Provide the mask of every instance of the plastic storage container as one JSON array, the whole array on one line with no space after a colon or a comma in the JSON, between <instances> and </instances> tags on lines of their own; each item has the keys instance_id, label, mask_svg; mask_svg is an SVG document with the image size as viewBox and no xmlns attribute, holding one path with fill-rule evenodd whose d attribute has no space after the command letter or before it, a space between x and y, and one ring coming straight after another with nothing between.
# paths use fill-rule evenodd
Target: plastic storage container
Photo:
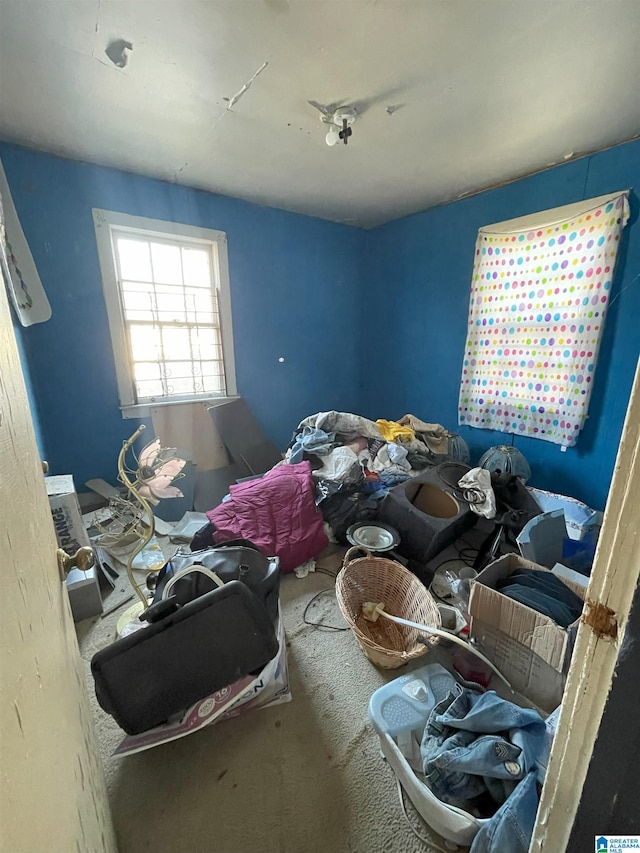
<instances>
[{"instance_id":1,"label":"plastic storage container","mask_svg":"<svg viewBox=\"0 0 640 853\"><path fill-rule=\"evenodd\" d=\"M381 687L372 696L369 705L369 716L379 736L382 752L419 814L432 829L444 837L452 845L470 845L478 831L488 819L480 819L461 809L444 803L435 796L422 776L420 745L424 729L430 713L435 704L442 696L442 683L450 683L451 675L440 664L432 664L420 668Z\"/></svg>"},{"instance_id":2,"label":"plastic storage container","mask_svg":"<svg viewBox=\"0 0 640 853\"><path fill-rule=\"evenodd\" d=\"M595 544L603 519L603 513L593 509L575 498L531 487L527 488L535 499L543 513L559 509L564 510L565 519L568 535L571 539L583 541L587 539Z\"/></svg>"}]
</instances>

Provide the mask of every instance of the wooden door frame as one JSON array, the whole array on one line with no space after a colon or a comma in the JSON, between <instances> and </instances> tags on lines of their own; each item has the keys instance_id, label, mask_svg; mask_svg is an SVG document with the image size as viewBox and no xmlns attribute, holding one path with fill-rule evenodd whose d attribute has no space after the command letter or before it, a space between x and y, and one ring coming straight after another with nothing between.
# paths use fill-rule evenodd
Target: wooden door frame
<instances>
[{"instance_id":1,"label":"wooden door frame","mask_svg":"<svg viewBox=\"0 0 640 853\"><path fill-rule=\"evenodd\" d=\"M530 847L530 853L562 853L566 851L614 675L619 652L623 643L630 610L640 573L640 366L639 360L626 416L588 590L586 607L578 631L560 716Z\"/></svg>"},{"instance_id":2,"label":"wooden door frame","mask_svg":"<svg viewBox=\"0 0 640 853\"><path fill-rule=\"evenodd\" d=\"M117 848L102 764L69 602L57 561L57 543L38 450L4 282L0 272L0 470L3 482L0 491L1 590L0 607L0 742L2 750L2 772L0 776L0 850L9 853L43 853L50 851L92 853L116 853Z\"/></svg>"}]
</instances>

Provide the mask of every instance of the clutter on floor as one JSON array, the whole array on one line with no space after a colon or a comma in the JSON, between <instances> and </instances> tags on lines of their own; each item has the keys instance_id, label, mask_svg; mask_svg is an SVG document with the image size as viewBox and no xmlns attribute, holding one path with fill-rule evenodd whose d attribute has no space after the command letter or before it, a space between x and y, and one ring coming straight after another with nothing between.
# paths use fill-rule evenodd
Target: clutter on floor
<instances>
[{"instance_id":1,"label":"clutter on floor","mask_svg":"<svg viewBox=\"0 0 640 853\"><path fill-rule=\"evenodd\" d=\"M515 585L521 588L516 597L513 587L501 588L515 577L540 573L548 590L553 582L556 591L558 582L564 588L567 601L584 600L585 590L583 586L558 578L545 567L534 564L515 554L509 554L500 558L485 568L472 584L469 606L471 618L471 639L475 640L515 687L541 709L550 712L560 705L582 608L568 606L559 602L549 609L547 596L520 583ZM563 624L559 624L556 618L560 618Z\"/></svg>"},{"instance_id":2,"label":"clutter on floor","mask_svg":"<svg viewBox=\"0 0 640 853\"><path fill-rule=\"evenodd\" d=\"M230 487L230 499L207 513L212 531L212 540L218 543L236 538L250 539L267 554L279 556L282 572L291 572L299 565L320 553L329 544L324 530L322 518L316 509L310 464L307 460L297 464L277 466L265 474L262 478L238 483ZM200 546L200 536L197 541Z\"/></svg>"},{"instance_id":3,"label":"clutter on floor","mask_svg":"<svg viewBox=\"0 0 640 853\"><path fill-rule=\"evenodd\" d=\"M82 519L72 475L61 475L45 477L46 487L58 544L69 556L73 556L79 548L91 545ZM84 570L73 568L66 577L65 582L74 621L79 622L102 612L102 602L99 585L98 568L95 564Z\"/></svg>"},{"instance_id":4,"label":"clutter on floor","mask_svg":"<svg viewBox=\"0 0 640 853\"><path fill-rule=\"evenodd\" d=\"M131 755L178 739L212 725L255 710L263 709L291 701L292 696L289 687L287 653L283 620L277 618L277 652L263 667L240 678L233 678L229 685L205 696L161 725L151 727L138 734L130 734L123 738L113 751L114 756Z\"/></svg>"},{"instance_id":5,"label":"clutter on floor","mask_svg":"<svg viewBox=\"0 0 640 853\"><path fill-rule=\"evenodd\" d=\"M583 604L601 516L573 499L524 485L531 473L523 455L512 446L491 447L474 468L464 440L440 426L411 415L373 421L350 412L320 412L301 420L283 457L265 437L242 399L209 410L231 463L219 472L215 505L195 507L191 489L177 519L156 536L149 500L176 498L174 481L189 463L155 443L137 468L120 467L120 479L134 498L142 497L143 512L132 511L121 492L85 519L98 526L92 541L104 567L102 574L114 589L121 581L123 566L145 609L126 625L122 638L97 651L91 662L98 702L128 734L113 753L122 756L165 743L254 708L263 708L290 700L287 654L278 590L280 573L296 573L291 583L306 584L310 575L331 574L337 606L330 618L309 619L306 612L334 592L331 585L308 601L301 620L307 627L331 635L347 632L378 670L415 669L373 692L368 713L397 778L404 815L403 789L426 824L453 844L472 844L472 853L527 850L549 747L549 721L557 718ZM330 542L353 545L330 573L317 561ZM427 652L439 661L416 669Z\"/></svg>"},{"instance_id":6,"label":"clutter on floor","mask_svg":"<svg viewBox=\"0 0 640 853\"><path fill-rule=\"evenodd\" d=\"M520 706L499 696L496 692L479 690L477 685L463 686L447 669L436 663L421 668L378 689L370 699L369 715L380 739L382 752L422 818L452 844L471 844L471 853L527 853L538 803L538 759L543 756L547 740L545 721L536 710Z\"/></svg>"}]
</instances>

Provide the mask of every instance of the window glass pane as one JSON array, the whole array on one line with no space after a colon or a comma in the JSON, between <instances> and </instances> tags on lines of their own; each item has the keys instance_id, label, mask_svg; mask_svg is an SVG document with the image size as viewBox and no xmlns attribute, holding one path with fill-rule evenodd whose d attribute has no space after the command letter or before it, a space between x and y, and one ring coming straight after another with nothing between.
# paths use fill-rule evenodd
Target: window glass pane
<instances>
[{"instance_id":1,"label":"window glass pane","mask_svg":"<svg viewBox=\"0 0 640 853\"><path fill-rule=\"evenodd\" d=\"M154 302L153 295L152 286L133 282L123 282L122 289L122 300L126 319L153 319L153 306Z\"/></svg>"},{"instance_id":2,"label":"window glass pane","mask_svg":"<svg viewBox=\"0 0 640 853\"><path fill-rule=\"evenodd\" d=\"M156 326L131 324L129 327L129 334L131 345L132 357L134 361L158 361L160 353L160 329Z\"/></svg>"},{"instance_id":3,"label":"window glass pane","mask_svg":"<svg viewBox=\"0 0 640 853\"><path fill-rule=\"evenodd\" d=\"M194 374L194 364L189 361L167 361L162 364L162 370L163 374L167 379L172 381L178 378L188 378L192 379Z\"/></svg>"},{"instance_id":4,"label":"window glass pane","mask_svg":"<svg viewBox=\"0 0 640 853\"><path fill-rule=\"evenodd\" d=\"M166 380L167 384L168 394L173 395L193 394L200 390L195 387L193 375L186 377L171 377Z\"/></svg>"},{"instance_id":5,"label":"window glass pane","mask_svg":"<svg viewBox=\"0 0 640 853\"><path fill-rule=\"evenodd\" d=\"M220 376L202 376L202 391L205 393L209 393L224 392L225 390L224 377Z\"/></svg>"},{"instance_id":6,"label":"window glass pane","mask_svg":"<svg viewBox=\"0 0 640 853\"><path fill-rule=\"evenodd\" d=\"M136 381L160 380L161 376L160 371L160 367L158 363L148 362L136 362L134 365L134 373Z\"/></svg>"},{"instance_id":7,"label":"window glass pane","mask_svg":"<svg viewBox=\"0 0 640 853\"><path fill-rule=\"evenodd\" d=\"M164 326L162 332L162 336L164 348L164 359L168 361L173 360L192 359L189 329L184 327L170 327Z\"/></svg>"},{"instance_id":8,"label":"window glass pane","mask_svg":"<svg viewBox=\"0 0 640 853\"><path fill-rule=\"evenodd\" d=\"M226 392L217 286L226 283L226 274L221 280L216 242L170 236L172 227L154 233L140 221L140 229L111 222L111 248L115 257L119 303L114 303L110 310L119 324L123 322L128 346L119 355L120 396L125 402L131 399L131 392L146 404L149 400Z\"/></svg>"},{"instance_id":9,"label":"window glass pane","mask_svg":"<svg viewBox=\"0 0 640 853\"><path fill-rule=\"evenodd\" d=\"M124 279L132 279L138 281L151 281L152 276L148 242L141 240L134 240L118 237L116 241L117 246L121 277Z\"/></svg>"},{"instance_id":10,"label":"window glass pane","mask_svg":"<svg viewBox=\"0 0 640 853\"><path fill-rule=\"evenodd\" d=\"M184 297L182 289L174 288L169 288L161 289L159 286L156 296L156 301L158 313L158 319L163 322L180 321L185 321L186 317Z\"/></svg>"},{"instance_id":11,"label":"window glass pane","mask_svg":"<svg viewBox=\"0 0 640 853\"><path fill-rule=\"evenodd\" d=\"M222 355L218 330L211 328L200 328L193 329L191 335L193 351L193 358L197 360L214 360L221 359Z\"/></svg>"},{"instance_id":12,"label":"window glass pane","mask_svg":"<svg viewBox=\"0 0 640 853\"><path fill-rule=\"evenodd\" d=\"M182 275L180 249L176 246L158 243L150 243L153 266L153 276L156 283L173 284L182 284Z\"/></svg>"},{"instance_id":13,"label":"window glass pane","mask_svg":"<svg viewBox=\"0 0 640 853\"><path fill-rule=\"evenodd\" d=\"M214 312L215 308L212 296L211 291L207 290L202 290L188 289L185 293L185 302L187 309L187 320L191 322L210 323L214 322Z\"/></svg>"},{"instance_id":14,"label":"window glass pane","mask_svg":"<svg viewBox=\"0 0 640 853\"><path fill-rule=\"evenodd\" d=\"M182 256L184 279L184 284L188 286L202 288L208 288L212 285L209 264L209 252L205 250L186 248L182 248Z\"/></svg>"},{"instance_id":15,"label":"window glass pane","mask_svg":"<svg viewBox=\"0 0 640 853\"><path fill-rule=\"evenodd\" d=\"M163 387L161 381L150 380L152 381L141 381L135 383L137 396L140 399L155 398L164 396Z\"/></svg>"},{"instance_id":16,"label":"window glass pane","mask_svg":"<svg viewBox=\"0 0 640 853\"><path fill-rule=\"evenodd\" d=\"M204 362L198 363L198 369L204 376L219 376L223 374L223 366L221 361L211 361L209 362Z\"/></svg>"}]
</instances>

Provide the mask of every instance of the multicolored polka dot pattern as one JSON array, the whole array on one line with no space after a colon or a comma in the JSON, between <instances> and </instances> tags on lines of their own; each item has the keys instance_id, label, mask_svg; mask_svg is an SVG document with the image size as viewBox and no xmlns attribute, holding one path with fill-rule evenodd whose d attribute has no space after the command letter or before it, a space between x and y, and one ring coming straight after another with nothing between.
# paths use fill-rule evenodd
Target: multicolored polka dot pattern
<instances>
[{"instance_id":1,"label":"multicolored polka dot pattern","mask_svg":"<svg viewBox=\"0 0 640 853\"><path fill-rule=\"evenodd\" d=\"M586 210L571 220L516 233L500 234L481 229L478 234L469 311L469 323L459 401L459 424L540 438L566 446L574 446L587 414L601 333L603 327L621 232L630 216L626 193L602 205Z\"/></svg>"}]
</instances>

